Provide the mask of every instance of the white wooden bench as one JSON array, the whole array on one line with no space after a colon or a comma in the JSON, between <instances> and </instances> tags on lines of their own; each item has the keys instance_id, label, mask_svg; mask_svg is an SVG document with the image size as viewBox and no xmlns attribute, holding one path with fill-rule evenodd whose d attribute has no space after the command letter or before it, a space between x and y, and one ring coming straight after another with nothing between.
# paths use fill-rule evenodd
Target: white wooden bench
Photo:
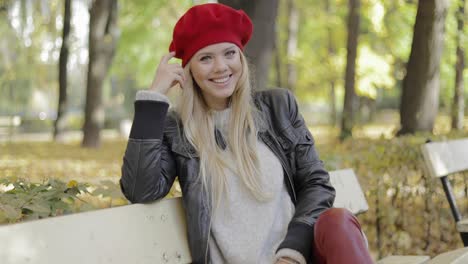
<instances>
[{"instance_id":1,"label":"white wooden bench","mask_svg":"<svg viewBox=\"0 0 468 264\"><path fill-rule=\"evenodd\" d=\"M432 177L440 178L445 193L455 220L457 230L460 234L465 247L468 247L468 219L463 219L457 206L455 196L453 192L452 187L449 181L448 176L458 172L468 171L468 138L464 139L453 140L441 142L428 142L422 146L422 151L427 170Z\"/></svg>"},{"instance_id":2,"label":"white wooden bench","mask_svg":"<svg viewBox=\"0 0 468 264\"><path fill-rule=\"evenodd\" d=\"M437 256L430 260L427 264L445 264L449 263L454 264L464 264L468 263L468 248L466 247L462 248L441 254Z\"/></svg>"},{"instance_id":3,"label":"white wooden bench","mask_svg":"<svg viewBox=\"0 0 468 264\"><path fill-rule=\"evenodd\" d=\"M121 264L136 263L140 264L153 263L190 263L191 259L186 236L185 218L181 198L161 200L150 204L136 204L33 221L9 225L0 226L0 263L17 264L33 263L38 264L51 264L106 263ZM368 211L368 205L354 172L349 169L330 172L332 185L338 190L334 207L344 207L356 214ZM378 264L417 264L426 263L430 258L426 256L390 256L379 261Z\"/></svg>"}]
</instances>

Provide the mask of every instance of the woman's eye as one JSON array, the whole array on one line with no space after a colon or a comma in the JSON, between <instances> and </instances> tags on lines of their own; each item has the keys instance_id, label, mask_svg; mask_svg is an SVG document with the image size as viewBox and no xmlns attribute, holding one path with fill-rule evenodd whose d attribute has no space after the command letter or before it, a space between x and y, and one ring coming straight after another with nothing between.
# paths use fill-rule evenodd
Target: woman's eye
<instances>
[{"instance_id":1,"label":"woman's eye","mask_svg":"<svg viewBox=\"0 0 468 264\"><path fill-rule=\"evenodd\" d=\"M226 53L227 56L232 56L236 54L236 51L235 50L231 50L227 52Z\"/></svg>"},{"instance_id":2,"label":"woman's eye","mask_svg":"<svg viewBox=\"0 0 468 264\"><path fill-rule=\"evenodd\" d=\"M206 61L210 59L212 57L208 56L204 56L200 58L200 61Z\"/></svg>"}]
</instances>

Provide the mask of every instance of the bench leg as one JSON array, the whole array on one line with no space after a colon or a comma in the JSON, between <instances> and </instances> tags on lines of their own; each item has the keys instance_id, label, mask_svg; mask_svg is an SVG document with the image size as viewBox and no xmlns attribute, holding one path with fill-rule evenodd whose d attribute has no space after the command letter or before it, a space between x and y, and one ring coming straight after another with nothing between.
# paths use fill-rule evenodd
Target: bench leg
<instances>
[{"instance_id":1,"label":"bench leg","mask_svg":"<svg viewBox=\"0 0 468 264\"><path fill-rule=\"evenodd\" d=\"M466 232L460 232L460 235L464 245L464 247L467 247L468 245L468 233Z\"/></svg>"}]
</instances>

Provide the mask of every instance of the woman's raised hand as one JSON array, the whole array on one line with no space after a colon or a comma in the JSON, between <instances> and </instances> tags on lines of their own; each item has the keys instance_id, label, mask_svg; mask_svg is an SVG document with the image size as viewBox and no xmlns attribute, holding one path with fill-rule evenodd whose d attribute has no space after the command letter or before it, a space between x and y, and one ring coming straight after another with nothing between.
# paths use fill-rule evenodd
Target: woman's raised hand
<instances>
[{"instance_id":1,"label":"woman's raised hand","mask_svg":"<svg viewBox=\"0 0 468 264\"><path fill-rule=\"evenodd\" d=\"M175 52L170 52L162 57L154 77L150 90L154 90L166 95L171 87L175 86L178 82L182 88L185 81L184 70L180 64L173 63L169 63L169 60L175 56Z\"/></svg>"}]
</instances>

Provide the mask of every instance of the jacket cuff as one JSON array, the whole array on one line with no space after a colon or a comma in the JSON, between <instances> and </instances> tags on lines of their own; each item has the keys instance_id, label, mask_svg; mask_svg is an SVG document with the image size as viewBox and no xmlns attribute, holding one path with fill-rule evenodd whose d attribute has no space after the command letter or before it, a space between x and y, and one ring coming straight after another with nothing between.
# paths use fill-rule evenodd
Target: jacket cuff
<instances>
[{"instance_id":1,"label":"jacket cuff","mask_svg":"<svg viewBox=\"0 0 468 264\"><path fill-rule=\"evenodd\" d=\"M144 100L137 100L134 104L135 108L135 112L132 127L130 133L130 138L135 139L162 139L164 129L164 125L169 105L167 102L160 101Z\"/></svg>"},{"instance_id":2,"label":"jacket cuff","mask_svg":"<svg viewBox=\"0 0 468 264\"><path fill-rule=\"evenodd\" d=\"M285 238L278 248L277 253L279 253L281 249L291 249L296 251L300 253L305 259L307 261L310 259L312 251L313 246L314 234L314 226L311 226L304 223L296 222L291 222L289 225L286 237Z\"/></svg>"},{"instance_id":3,"label":"jacket cuff","mask_svg":"<svg viewBox=\"0 0 468 264\"><path fill-rule=\"evenodd\" d=\"M283 248L279 250L278 251L276 254L276 259L278 259L282 257L287 257L292 259L300 263L301 264L307 264L306 260L303 255L299 252L295 250L287 248Z\"/></svg>"}]
</instances>

